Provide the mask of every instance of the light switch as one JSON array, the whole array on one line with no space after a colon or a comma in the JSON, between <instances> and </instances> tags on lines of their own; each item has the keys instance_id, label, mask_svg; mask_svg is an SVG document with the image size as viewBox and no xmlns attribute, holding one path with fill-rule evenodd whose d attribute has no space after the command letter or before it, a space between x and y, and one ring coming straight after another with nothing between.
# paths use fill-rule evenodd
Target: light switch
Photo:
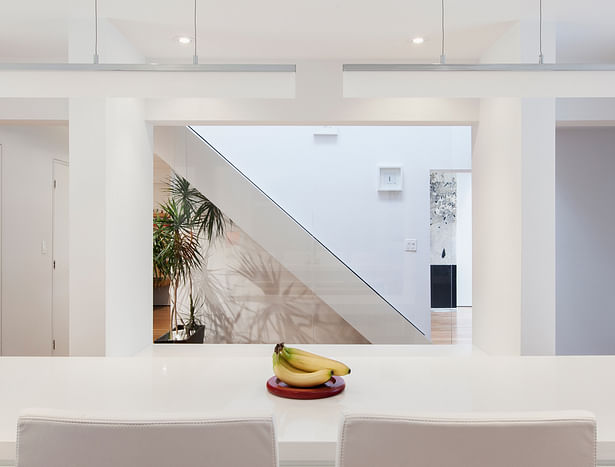
<instances>
[{"instance_id":1,"label":"light switch","mask_svg":"<svg viewBox=\"0 0 615 467\"><path fill-rule=\"evenodd\" d=\"M415 239L405 239L404 246L404 250L407 252L416 252L417 250L417 240Z\"/></svg>"},{"instance_id":2,"label":"light switch","mask_svg":"<svg viewBox=\"0 0 615 467\"><path fill-rule=\"evenodd\" d=\"M46 255L48 250L47 249L47 242L44 240L42 240L41 243L41 253L42 255Z\"/></svg>"}]
</instances>

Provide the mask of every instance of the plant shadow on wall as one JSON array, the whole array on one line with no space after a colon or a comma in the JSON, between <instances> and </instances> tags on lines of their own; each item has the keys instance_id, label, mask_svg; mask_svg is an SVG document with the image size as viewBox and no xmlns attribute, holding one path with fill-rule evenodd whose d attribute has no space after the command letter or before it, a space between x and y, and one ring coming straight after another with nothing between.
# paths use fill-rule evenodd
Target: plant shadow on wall
<instances>
[{"instance_id":1,"label":"plant shadow on wall","mask_svg":"<svg viewBox=\"0 0 615 467\"><path fill-rule=\"evenodd\" d=\"M202 343L205 329L203 318L205 298L194 290L194 274L203 270L204 258L201 248L201 241L210 243L222 236L229 221L218 208L184 178L174 174L168 182L169 200L160 204L153 217L153 266L154 282L164 282L168 280L170 297L170 331L155 341L159 343ZM180 287L187 292L188 298L187 309L181 309L179 302Z\"/></svg>"},{"instance_id":2,"label":"plant shadow on wall","mask_svg":"<svg viewBox=\"0 0 615 467\"><path fill-rule=\"evenodd\" d=\"M239 264L233 269L236 273L249 280L261 290L263 295L268 297L266 305L260 309L258 318L250 329L250 337L251 341L270 342L280 336L288 336L289 330L293 330L292 341L300 343L307 343L313 340L313 314L306 305L304 298L307 292L306 287L298 287L296 281L283 282L281 269L269 259L256 254L245 253L239 257ZM278 300L271 300L274 296Z\"/></svg>"},{"instance_id":3,"label":"plant shadow on wall","mask_svg":"<svg viewBox=\"0 0 615 467\"><path fill-rule=\"evenodd\" d=\"M257 243L233 223L233 231L227 233L227 242L219 242L204 254L209 265L200 272L204 276L197 282L201 287L207 304L206 325L208 332L205 342L216 343L275 343L283 340L300 343L369 343L366 339Z\"/></svg>"},{"instance_id":4,"label":"plant shadow on wall","mask_svg":"<svg viewBox=\"0 0 615 467\"><path fill-rule=\"evenodd\" d=\"M280 267L273 260L235 245L232 249L237 264L230 267L231 276L246 279L243 285L225 283L220 277L229 277L225 272L205 267L200 270L199 290L205 298L207 327L210 332L205 341L213 343L273 343L288 335L293 342L308 343L313 341L313 312L310 308L311 299L302 300L308 293L308 289L293 281L285 284ZM260 293L254 293L246 289L245 284L258 288ZM206 264L209 251L204 252Z\"/></svg>"}]
</instances>

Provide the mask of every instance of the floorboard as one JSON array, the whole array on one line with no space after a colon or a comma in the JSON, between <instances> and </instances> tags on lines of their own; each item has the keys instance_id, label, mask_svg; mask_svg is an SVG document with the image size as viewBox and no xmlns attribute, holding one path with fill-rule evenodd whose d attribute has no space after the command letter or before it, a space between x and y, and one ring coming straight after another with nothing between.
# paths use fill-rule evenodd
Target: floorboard
<instances>
[{"instance_id":1,"label":"floorboard","mask_svg":"<svg viewBox=\"0 0 615 467\"><path fill-rule=\"evenodd\" d=\"M469 307L461 307L453 310L443 311L432 311L431 316L431 329L432 343L439 345L472 344L472 309Z\"/></svg>"}]
</instances>

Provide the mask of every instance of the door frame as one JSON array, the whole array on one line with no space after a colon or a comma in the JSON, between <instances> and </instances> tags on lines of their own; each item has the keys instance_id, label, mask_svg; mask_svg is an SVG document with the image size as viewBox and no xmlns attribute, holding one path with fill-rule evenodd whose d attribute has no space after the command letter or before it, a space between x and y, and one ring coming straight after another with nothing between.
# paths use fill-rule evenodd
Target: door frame
<instances>
[{"instance_id":1,"label":"door frame","mask_svg":"<svg viewBox=\"0 0 615 467\"><path fill-rule=\"evenodd\" d=\"M68 170L69 166L69 162L55 157L52 161L52 179L51 183L52 193L52 222L51 229L52 235L51 242L52 258L51 281L51 328L52 344L51 355L56 356L56 350L54 344L56 338L55 333L55 311L54 307L55 303L54 298L56 278L54 272L54 264L56 256L56 239L55 233L56 211L55 203L56 199L56 192L54 184L56 180L56 164L65 166ZM69 342L67 342L68 355L70 355L70 351ZM67 310L67 317L70 321L70 310ZM70 333L66 335L69 337Z\"/></svg>"}]
</instances>

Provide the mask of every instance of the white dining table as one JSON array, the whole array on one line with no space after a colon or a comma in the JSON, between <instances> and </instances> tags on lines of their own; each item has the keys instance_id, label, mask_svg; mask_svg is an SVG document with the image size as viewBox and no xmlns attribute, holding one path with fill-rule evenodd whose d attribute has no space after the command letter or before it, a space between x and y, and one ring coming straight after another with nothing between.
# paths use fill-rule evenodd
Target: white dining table
<instances>
[{"instance_id":1,"label":"white dining table","mask_svg":"<svg viewBox=\"0 0 615 467\"><path fill-rule=\"evenodd\" d=\"M15 454L16 422L20 411L26 408L50 408L88 413L135 416L154 413L187 414L218 416L257 413L273 413L279 442L280 465L285 466L334 465L339 419L344 412L371 412L421 414L484 412L546 411L580 409L593 412L597 416L598 436L598 460L600 465L615 465L615 422L615 356L549 357L489 357L470 347L435 346L303 345L304 349L342 360L352 368L352 373L346 377L346 390L338 396L319 400L295 400L279 398L268 393L264 383L272 376L271 359L273 345L153 345L134 357L0 357L0 465L14 465Z\"/></svg>"}]
</instances>

